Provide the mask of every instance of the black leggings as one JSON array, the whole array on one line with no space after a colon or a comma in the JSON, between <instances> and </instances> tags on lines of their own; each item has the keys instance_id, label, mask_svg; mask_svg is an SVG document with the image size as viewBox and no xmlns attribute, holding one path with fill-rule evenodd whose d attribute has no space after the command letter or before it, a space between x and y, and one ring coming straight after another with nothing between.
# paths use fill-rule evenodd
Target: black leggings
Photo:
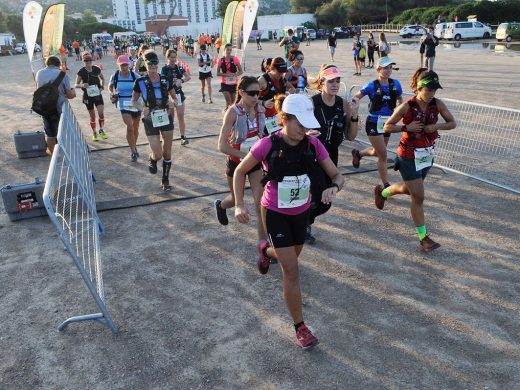
<instances>
[{"instance_id":1,"label":"black leggings","mask_svg":"<svg viewBox=\"0 0 520 390\"><path fill-rule=\"evenodd\" d=\"M370 47L367 51L368 58L369 62L374 62L374 49L371 50Z\"/></svg>"}]
</instances>

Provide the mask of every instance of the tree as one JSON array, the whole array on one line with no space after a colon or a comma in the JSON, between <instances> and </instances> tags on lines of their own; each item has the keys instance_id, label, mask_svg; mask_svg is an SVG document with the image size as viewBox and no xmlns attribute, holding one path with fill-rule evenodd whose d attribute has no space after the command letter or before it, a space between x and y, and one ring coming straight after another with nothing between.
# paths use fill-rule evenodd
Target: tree
<instances>
[{"instance_id":1,"label":"tree","mask_svg":"<svg viewBox=\"0 0 520 390\"><path fill-rule=\"evenodd\" d=\"M81 19L81 23L84 24L97 23L97 19L94 14L92 10L88 9L86 9L83 13Z\"/></svg>"},{"instance_id":2,"label":"tree","mask_svg":"<svg viewBox=\"0 0 520 390\"><path fill-rule=\"evenodd\" d=\"M332 28L332 27L345 25L348 18L348 6L344 0L333 0L332 2L321 5L316 12L316 18L319 25Z\"/></svg>"},{"instance_id":3,"label":"tree","mask_svg":"<svg viewBox=\"0 0 520 390\"><path fill-rule=\"evenodd\" d=\"M166 21L164 30L163 31L161 35L166 35L169 22L174 15L175 10L177 6L177 1L173 0L171 4L170 5L170 13ZM144 3L146 7L149 3L157 2L156 1L158 0L144 0ZM159 0L158 3L162 4L166 2L166 0Z\"/></svg>"}]
</instances>

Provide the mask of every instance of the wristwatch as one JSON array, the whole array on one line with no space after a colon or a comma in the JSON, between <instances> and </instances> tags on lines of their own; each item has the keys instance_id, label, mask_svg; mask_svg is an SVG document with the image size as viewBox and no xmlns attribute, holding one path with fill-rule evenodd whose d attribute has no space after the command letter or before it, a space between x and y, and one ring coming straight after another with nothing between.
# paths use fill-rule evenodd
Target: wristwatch
<instances>
[{"instance_id":1,"label":"wristwatch","mask_svg":"<svg viewBox=\"0 0 520 390\"><path fill-rule=\"evenodd\" d=\"M352 123L353 121L354 123L359 121L359 117L358 115L355 119L352 115L350 119Z\"/></svg>"},{"instance_id":2,"label":"wristwatch","mask_svg":"<svg viewBox=\"0 0 520 390\"><path fill-rule=\"evenodd\" d=\"M408 131L407 130L407 126L406 125L402 125L401 127L401 131L404 132Z\"/></svg>"},{"instance_id":3,"label":"wristwatch","mask_svg":"<svg viewBox=\"0 0 520 390\"><path fill-rule=\"evenodd\" d=\"M333 183L328 187L331 188L335 187L337 188L337 192L341 191L340 190L339 185L337 183Z\"/></svg>"}]
</instances>

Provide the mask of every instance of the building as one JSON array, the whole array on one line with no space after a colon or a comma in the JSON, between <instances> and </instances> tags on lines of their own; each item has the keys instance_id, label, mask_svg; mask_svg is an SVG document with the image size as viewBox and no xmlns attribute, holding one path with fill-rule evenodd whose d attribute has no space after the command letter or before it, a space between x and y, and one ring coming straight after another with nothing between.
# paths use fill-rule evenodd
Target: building
<instances>
[{"instance_id":1,"label":"building","mask_svg":"<svg viewBox=\"0 0 520 390\"><path fill-rule=\"evenodd\" d=\"M216 18L215 13L217 4L217 0L164 0L162 3L160 0L152 1L145 5L143 0L112 0L113 12L113 23L124 28L138 32L146 31L146 20L150 21L154 18L162 19L167 18L170 14L173 7L174 9L174 15L179 17L185 17L190 25L212 25ZM172 22L171 26L177 25Z\"/></svg>"}]
</instances>

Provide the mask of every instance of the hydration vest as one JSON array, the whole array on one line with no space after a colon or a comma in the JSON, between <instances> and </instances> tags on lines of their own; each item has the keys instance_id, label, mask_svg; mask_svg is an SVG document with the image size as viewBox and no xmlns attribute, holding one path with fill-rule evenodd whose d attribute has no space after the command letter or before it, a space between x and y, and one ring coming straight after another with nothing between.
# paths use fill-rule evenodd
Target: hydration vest
<instances>
[{"instance_id":1,"label":"hydration vest","mask_svg":"<svg viewBox=\"0 0 520 390\"><path fill-rule=\"evenodd\" d=\"M230 65L230 69L231 73L236 73L237 71L237 67L234 62L234 56L230 56L230 60L229 61ZM223 74L226 74L228 70L227 67L225 59L225 57L224 56L221 60L221 63L220 67Z\"/></svg>"},{"instance_id":2,"label":"hydration vest","mask_svg":"<svg viewBox=\"0 0 520 390\"><path fill-rule=\"evenodd\" d=\"M147 95L145 102L147 106L151 109L159 108L163 109L167 107L169 95L167 85L168 87L168 81L165 76L160 75L160 82L161 100L158 104L155 94L155 89L148 75L140 79L142 79L146 87Z\"/></svg>"},{"instance_id":3,"label":"hydration vest","mask_svg":"<svg viewBox=\"0 0 520 390\"><path fill-rule=\"evenodd\" d=\"M113 81L114 85L114 86L117 90L117 86L118 82L129 82L134 83L136 79L136 77L133 71L131 71L129 72L131 76L132 79L130 80L119 80L119 75L120 71L118 70L117 70L114 75ZM129 95L131 96L123 96L118 93L118 97L129 98L133 96Z\"/></svg>"},{"instance_id":4,"label":"hydration vest","mask_svg":"<svg viewBox=\"0 0 520 390\"><path fill-rule=\"evenodd\" d=\"M310 141L308 136L305 136L303 140L297 145L293 146L289 145L279 136L279 132L275 132L270 135L272 146L266 157L266 160L268 168L261 182L264 187L270 179L281 183L285 176L297 176L307 174L311 182L311 191L312 201L316 202L320 200L323 192L327 187L324 173L316 159L316 151L314 146Z\"/></svg>"},{"instance_id":5,"label":"hydration vest","mask_svg":"<svg viewBox=\"0 0 520 390\"><path fill-rule=\"evenodd\" d=\"M287 73L291 75L290 76L287 80L289 82L296 88L303 92L308 83L307 84L307 79L305 75L306 71L304 67L301 68L302 73L298 75L296 75L296 69L292 66L287 70L291 71Z\"/></svg>"},{"instance_id":6,"label":"hydration vest","mask_svg":"<svg viewBox=\"0 0 520 390\"><path fill-rule=\"evenodd\" d=\"M398 96L396 91L395 86L394 80L389 78L388 81L388 93L384 92L381 84L378 79L374 80L374 86L375 92L374 96L370 98L369 111L372 114L374 114L381 110L385 105L392 110L394 110L396 106Z\"/></svg>"},{"instance_id":7,"label":"hydration vest","mask_svg":"<svg viewBox=\"0 0 520 390\"><path fill-rule=\"evenodd\" d=\"M266 101L273 98L278 94L285 94L286 92L286 79L283 77L279 78L280 88L278 89L271 78L268 73L264 73L262 76L265 80L267 84L267 88L262 91L267 91L263 95L259 97L260 99L261 100Z\"/></svg>"},{"instance_id":8,"label":"hydration vest","mask_svg":"<svg viewBox=\"0 0 520 390\"><path fill-rule=\"evenodd\" d=\"M317 94L312 97L314 108L314 115L320 124L321 130L321 135L318 137L325 146L339 147L344 139L344 133L345 119L346 114L343 109L343 100L340 96L335 96L335 102L333 106L327 106L323 101L321 94Z\"/></svg>"}]
</instances>

